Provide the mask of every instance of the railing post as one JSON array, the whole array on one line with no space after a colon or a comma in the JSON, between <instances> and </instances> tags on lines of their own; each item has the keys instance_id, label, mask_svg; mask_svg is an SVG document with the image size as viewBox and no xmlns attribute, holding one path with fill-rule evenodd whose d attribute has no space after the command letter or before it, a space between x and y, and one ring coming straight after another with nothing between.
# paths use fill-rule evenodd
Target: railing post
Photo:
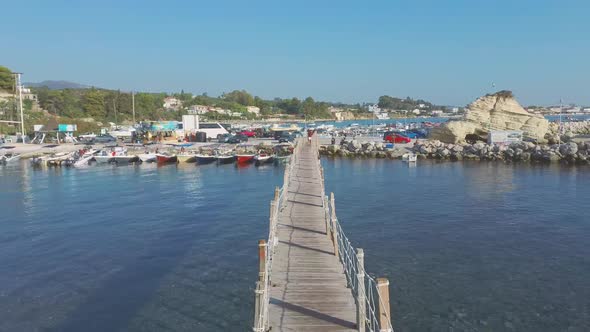
<instances>
[{"instance_id":1,"label":"railing post","mask_svg":"<svg viewBox=\"0 0 590 332\"><path fill-rule=\"evenodd\" d=\"M365 292L365 283L364 260L364 253L363 249L359 248L357 250L358 269L357 278L357 320L358 332L365 332L366 305Z\"/></svg>"},{"instance_id":2,"label":"railing post","mask_svg":"<svg viewBox=\"0 0 590 332\"><path fill-rule=\"evenodd\" d=\"M377 284L377 288L379 301L379 310L378 312L379 316L379 320L380 332L392 332L391 325L390 312L389 289L389 282L387 278L377 278L376 282Z\"/></svg>"},{"instance_id":3,"label":"railing post","mask_svg":"<svg viewBox=\"0 0 590 332\"><path fill-rule=\"evenodd\" d=\"M325 215L325 219L326 235L329 239L331 238L330 227L330 223L331 221L329 209L328 197L326 194L324 198Z\"/></svg>"},{"instance_id":4,"label":"railing post","mask_svg":"<svg viewBox=\"0 0 590 332\"><path fill-rule=\"evenodd\" d=\"M334 253L336 257L339 257L338 246L338 232L336 224L337 222L335 210L335 201L334 194L332 191L330 200L331 206L331 217L332 237L334 249Z\"/></svg>"},{"instance_id":5,"label":"railing post","mask_svg":"<svg viewBox=\"0 0 590 332\"><path fill-rule=\"evenodd\" d=\"M262 318L261 320L261 316L263 308L263 300L264 296L263 295L264 291L261 280L256 282L255 297L255 309L254 326L253 331L258 332L262 332L264 328L263 327L264 323Z\"/></svg>"},{"instance_id":6,"label":"railing post","mask_svg":"<svg viewBox=\"0 0 590 332\"><path fill-rule=\"evenodd\" d=\"M259 266L259 281L264 281L265 279L266 267L266 250L267 244L265 240L259 240L258 243Z\"/></svg>"}]
</instances>

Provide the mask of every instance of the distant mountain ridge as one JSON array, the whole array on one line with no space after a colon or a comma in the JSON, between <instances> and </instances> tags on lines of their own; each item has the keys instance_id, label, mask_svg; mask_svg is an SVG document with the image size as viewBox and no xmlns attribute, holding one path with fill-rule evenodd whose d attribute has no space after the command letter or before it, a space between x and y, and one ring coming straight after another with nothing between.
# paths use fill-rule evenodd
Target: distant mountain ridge
<instances>
[{"instance_id":1,"label":"distant mountain ridge","mask_svg":"<svg viewBox=\"0 0 590 332\"><path fill-rule=\"evenodd\" d=\"M75 89L87 89L92 87L90 86L72 82L60 80L47 80L42 82L34 83L35 82L24 83L24 87L36 87L34 88L42 87L46 87L51 90Z\"/></svg>"}]
</instances>

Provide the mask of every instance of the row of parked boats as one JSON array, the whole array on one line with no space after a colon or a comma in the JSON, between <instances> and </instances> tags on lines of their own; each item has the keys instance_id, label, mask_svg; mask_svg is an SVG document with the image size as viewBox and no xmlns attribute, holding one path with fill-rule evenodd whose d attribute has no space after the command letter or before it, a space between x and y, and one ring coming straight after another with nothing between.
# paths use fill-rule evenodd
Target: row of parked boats
<instances>
[{"instance_id":1,"label":"row of parked boats","mask_svg":"<svg viewBox=\"0 0 590 332\"><path fill-rule=\"evenodd\" d=\"M116 147L110 150L84 149L72 152L64 152L46 156L36 157L31 159L31 164L35 166L63 166L84 167L94 162L98 164L107 164L111 163L120 164L126 164L140 162L148 163L152 162L161 164L174 163L189 163L208 164L216 162L220 164L230 164L236 162L240 164L254 163L257 165L285 162L290 156L281 156L267 153L261 150L256 153L238 153L218 151L213 151L209 154L198 153L195 151L184 151L178 154L169 152L146 152L142 154L129 154L126 148L120 147Z\"/></svg>"},{"instance_id":2,"label":"row of parked boats","mask_svg":"<svg viewBox=\"0 0 590 332\"><path fill-rule=\"evenodd\" d=\"M0 155L0 165L4 165L14 163L20 160L21 155L20 154L16 154L8 153L9 154Z\"/></svg>"}]
</instances>

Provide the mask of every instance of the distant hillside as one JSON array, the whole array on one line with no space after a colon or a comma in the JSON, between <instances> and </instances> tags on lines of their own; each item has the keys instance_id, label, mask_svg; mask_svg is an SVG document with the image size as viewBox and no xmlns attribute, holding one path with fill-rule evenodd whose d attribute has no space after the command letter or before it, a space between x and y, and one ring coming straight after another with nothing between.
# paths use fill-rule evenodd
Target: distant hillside
<instances>
[{"instance_id":1,"label":"distant hillside","mask_svg":"<svg viewBox=\"0 0 590 332\"><path fill-rule=\"evenodd\" d=\"M72 82L66 81L61 81L48 80L36 83L31 82L23 84L27 87L46 87L51 90L75 89L87 89L91 87L89 86L80 84Z\"/></svg>"}]
</instances>

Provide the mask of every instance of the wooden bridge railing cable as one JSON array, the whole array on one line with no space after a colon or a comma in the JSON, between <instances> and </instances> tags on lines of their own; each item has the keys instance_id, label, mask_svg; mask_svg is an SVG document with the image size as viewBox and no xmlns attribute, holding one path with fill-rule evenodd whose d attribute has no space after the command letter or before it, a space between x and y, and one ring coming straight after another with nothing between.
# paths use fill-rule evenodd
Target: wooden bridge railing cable
<instances>
[{"instance_id":1,"label":"wooden bridge railing cable","mask_svg":"<svg viewBox=\"0 0 590 332\"><path fill-rule=\"evenodd\" d=\"M348 285L356 302L357 310L357 331L362 332L393 332L391 321L389 299L389 281L385 278L373 278L364 270L364 250L359 248L355 250L346 236L336 216L334 194L330 193L330 199L325 193L324 172L320 162L317 135L311 140L312 148L316 153L321 179L321 190L325 212L326 234L333 244L335 257L336 255L342 264ZM283 188L275 188L275 194L270 206L269 241L259 240L259 279L256 285L255 317L253 331L258 332L265 332L269 330L269 308L272 266L275 248L278 243L277 232L277 225L279 213L286 203L287 191L290 177L294 170L302 144L310 144L298 139L288 165L285 170Z\"/></svg>"}]
</instances>

